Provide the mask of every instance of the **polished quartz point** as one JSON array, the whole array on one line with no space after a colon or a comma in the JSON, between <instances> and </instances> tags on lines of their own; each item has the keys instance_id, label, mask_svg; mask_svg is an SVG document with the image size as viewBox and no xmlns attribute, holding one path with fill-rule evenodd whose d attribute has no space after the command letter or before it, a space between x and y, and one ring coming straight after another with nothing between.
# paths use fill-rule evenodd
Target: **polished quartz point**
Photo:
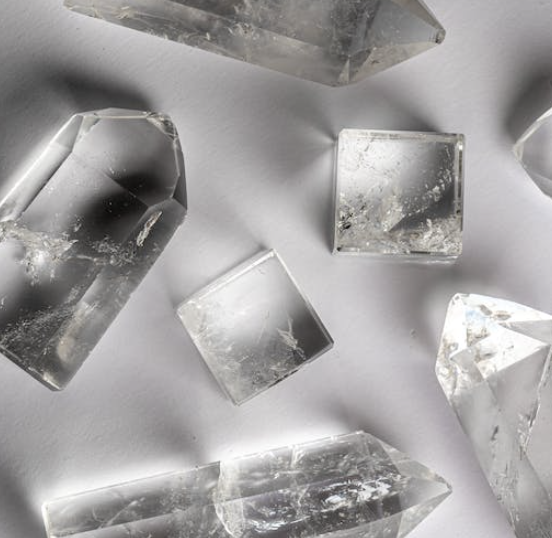
<instances>
[{"instance_id":1,"label":"polished quartz point","mask_svg":"<svg viewBox=\"0 0 552 538\"><path fill-rule=\"evenodd\" d=\"M277 254L273 250L260 254L214 282L185 301L178 309L179 316L197 348L222 388L236 404L240 404L282 380L332 347L333 342L311 305L301 292Z\"/></svg>"},{"instance_id":2,"label":"polished quartz point","mask_svg":"<svg viewBox=\"0 0 552 538\"><path fill-rule=\"evenodd\" d=\"M186 537L203 538L306 538L337 533L343 537L403 538L450 494L450 487L442 478L376 438L363 432L350 434L287 447L185 471L141 480L77 495L44 504L43 513L49 538L182 538Z\"/></svg>"},{"instance_id":3,"label":"polished quartz point","mask_svg":"<svg viewBox=\"0 0 552 538\"><path fill-rule=\"evenodd\" d=\"M536 120L522 135L516 143L514 147L514 154L538 187L547 195L552 197L552 108Z\"/></svg>"},{"instance_id":4,"label":"polished quartz point","mask_svg":"<svg viewBox=\"0 0 552 538\"><path fill-rule=\"evenodd\" d=\"M478 295L457 295L450 301L437 362L437 375L444 391L462 426L473 445L480 463L495 494L519 538L550 538L552 534L552 462L550 456L552 441L552 386L550 378L550 359L552 347L552 316L512 302Z\"/></svg>"},{"instance_id":5,"label":"polished quartz point","mask_svg":"<svg viewBox=\"0 0 552 538\"><path fill-rule=\"evenodd\" d=\"M461 254L462 244L461 239L463 211L462 196L462 180L464 139L462 135L448 134L347 129L340 133L337 148L334 239L334 254L363 254L394 259L407 259L425 262L440 261L453 261Z\"/></svg>"},{"instance_id":6,"label":"polished quartz point","mask_svg":"<svg viewBox=\"0 0 552 538\"><path fill-rule=\"evenodd\" d=\"M362 79L423 52L442 42L445 36L445 31L421 0L278 0L65 0L65 6L74 11L187 44L195 47L306 79L333 86L345 85Z\"/></svg>"},{"instance_id":7,"label":"polished quartz point","mask_svg":"<svg viewBox=\"0 0 552 538\"><path fill-rule=\"evenodd\" d=\"M58 133L28 171L5 190L0 201L0 351L29 373L52 389L62 389L75 374L161 252L185 216L185 198L182 153L175 128L168 117L152 113L113 109L74 115Z\"/></svg>"}]
</instances>

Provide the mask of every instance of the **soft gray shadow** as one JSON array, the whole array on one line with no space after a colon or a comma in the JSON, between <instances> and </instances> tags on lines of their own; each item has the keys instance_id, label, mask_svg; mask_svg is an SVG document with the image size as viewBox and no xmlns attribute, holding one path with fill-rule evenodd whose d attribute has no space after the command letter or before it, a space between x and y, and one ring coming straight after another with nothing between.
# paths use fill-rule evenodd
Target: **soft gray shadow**
<instances>
[{"instance_id":1,"label":"soft gray shadow","mask_svg":"<svg viewBox=\"0 0 552 538\"><path fill-rule=\"evenodd\" d=\"M506 120L506 129L510 137L512 142L517 141L522 134L529 128L534 121L552 107L552 79L550 76L538 75L529 79L527 84L522 86L517 93L510 108L510 113ZM552 72L552 68L548 72Z\"/></svg>"},{"instance_id":2,"label":"soft gray shadow","mask_svg":"<svg viewBox=\"0 0 552 538\"><path fill-rule=\"evenodd\" d=\"M14 479L13 474L4 469L0 469L0 516L2 520L8 522L8 528L17 528L18 536L25 536L29 538L42 537L45 533L43 524L39 509L30 502L31 495L22 488L18 481Z\"/></svg>"}]
</instances>

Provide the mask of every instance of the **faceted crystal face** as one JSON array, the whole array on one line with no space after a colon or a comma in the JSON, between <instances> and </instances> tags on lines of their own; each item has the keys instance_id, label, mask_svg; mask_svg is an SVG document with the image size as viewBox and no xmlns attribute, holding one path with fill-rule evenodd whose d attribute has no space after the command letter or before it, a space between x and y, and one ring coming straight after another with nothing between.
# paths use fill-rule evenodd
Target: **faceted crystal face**
<instances>
[{"instance_id":1,"label":"faceted crystal face","mask_svg":"<svg viewBox=\"0 0 552 538\"><path fill-rule=\"evenodd\" d=\"M178 314L194 343L222 388L236 404L240 404L282 380L332 347L333 341L308 301L303 295L275 252L270 251L261 254L235 269L185 301L178 309Z\"/></svg>"},{"instance_id":2,"label":"faceted crystal face","mask_svg":"<svg viewBox=\"0 0 552 538\"><path fill-rule=\"evenodd\" d=\"M450 494L450 487L443 479L398 451L366 433L358 432L300 445L292 446L182 472L142 480L86 493L47 503L43 511L49 538L73 537L124 538L257 538L307 538L339 532L341 537L358 536L369 538L400 538L405 536Z\"/></svg>"},{"instance_id":3,"label":"faceted crystal face","mask_svg":"<svg viewBox=\"0 0 552 538\"><path fill-rule=\"evenodd\" d=\"M480 463L495 494L506 513L519 538L552 538L552 463L550 457L552 442L552 385L550 381L550 357L552 341L552 316L512 302L476 295L457 295L451 301L446 320L437 362L437 375L444 391L462 426L472 443Z\"/></svg>"},{"instance_id":4,"label":"faceted crystal face","mask_svg":"<svg viewBox=\"0 0 552 538\"><path fill-rule=\"evenodd\" d=\"M79 114L72 117L51 142L41 156L0 201L0 298L0 351L51 389L62 389L77 371L159 255L185 216L185 197L182 155L175 128L168 117L157 114L124 110L106 110Z\"/></svg>"},{"instance_id":5,"label":"faceted crystal face","mask_svg":"<svg viewBox=\"0 0 552 538\"><path fill-rule=\"evenodd\" d=\"M422 261L453 261L461 254L462 210L462 181L463 135L357 130L345 130L340 133L337 148L334 239L334 254L364 254Z\"/></svg>"},{"instance_id":6,"label":"faceted crystal face","mask_svg":"<svg viewBox=\"0 0 552 538\"><path fill-rule=\"evenodd\" d=\"M199 48L299 77L333 86L345 85L362 79L423 52L442 42L446 33L421 0L290 0L65 0L65 6L74 11L187 44Z\"/></svg>"},{"instance_id":7,"label":"faceted crystal face","mask_svg":"<svg viewBox=\"0 0 552 538\"><path fill-rule=\"evenodd\" d=\"M541 190L547 195L552 197L552 108L533 123L525 133L520 138L514 146L514 153L527 172Z\"/></svg>"}]
</instances>

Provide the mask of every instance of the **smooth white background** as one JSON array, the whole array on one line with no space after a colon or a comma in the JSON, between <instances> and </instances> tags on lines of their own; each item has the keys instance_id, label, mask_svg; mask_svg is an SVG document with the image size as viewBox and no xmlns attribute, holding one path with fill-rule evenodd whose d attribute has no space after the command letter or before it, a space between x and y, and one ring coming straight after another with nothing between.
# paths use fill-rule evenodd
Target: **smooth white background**
<instances>
[{"instance_id":1,"label":"smooth white background","mask_svg":"<svg viewBox=\"0 0 552 538\"><path fill-rule=\"evenodd\" d=\"M456 291L494 294L552 312L552 201L536 189L511 154L511 127L523 101L552 69L551 0L427 0L449 34L442 46L355 86L333 90L70 13L56 0L2 1L0 13L0 178L7 181L27 166L36 149L74 112L111 106L153 109L169 113L179 128L186 156L189 197L189 218L69 387L63 393L51 393L7 360L0 360L0 538L32 538L44 536L39 507L44 500L78 491L286 444L364 428L438 471L452 483L455 493L412 534L412 538L502 538L512 536L434 376L435 357L448 300ZM343 127L434 130L464 133L467 138L465 192L465 253L453 267L388 265L365 259L338 259L330 254L333 142ZM176 305L189 294L264 247L277 248L337 342L334 349L301 372L239 408L226 401L173 313Z\"/></svg>"}]
</instances>

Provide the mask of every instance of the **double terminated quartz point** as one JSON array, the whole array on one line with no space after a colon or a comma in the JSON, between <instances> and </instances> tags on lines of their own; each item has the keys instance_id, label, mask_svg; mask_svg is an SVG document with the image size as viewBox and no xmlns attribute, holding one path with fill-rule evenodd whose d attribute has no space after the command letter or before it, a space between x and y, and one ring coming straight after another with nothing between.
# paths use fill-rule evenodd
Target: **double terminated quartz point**
<instances>
[{"instance_id":1,"label":"double terminated quartz point","mask_svg":"<svg viewBox=\"0 0 552 538\"><path fill-rule=\"evenodd\" d=\"M421 0L216 0L65 0L65 6L74 11L184 43L195 47L299 77L334 86L339 86L355 82L425 51L442 42L445 36L445 31Z\"/></svg>"},{"instance_id":2,"label":"double terminated quartz point","mask_svg":"<svg viewBox=\"0 0 552 538\"><path fill-rule=\"evenodd\" d=\"M437 363L437 375L445 393L473 445L480 463L494 492L519 538L552 538L552 465L550 454L552 443L552 385L551 380L552 316L512 302L476 295L457 295L452 299L447 316Z\"/></svg>"},{"instance_id":3,"label":"double terminated quartz point","mask_svg":"<svg viewBox=\"0 0 552 538\"><path fill-rule=\"evenodd\" d=\"M185 216L186 208L182 155L176 130L169 118L158 114L125 110L105 110L74 115L54 138L41 156L24 176L0 200L0 351L51 389L62 389L77 371L159 255Z\"/></svg>"},{"instance_id":4,"label":"double terminated quartz point","mask_svg":"<svg viewBox=\"0 0 552 538\"><path fill-rule=\"evenodd\" d=\"M387 538L402 538L418 524L451 493L446 482L428 469L363 431L351 434L279 449L233 460L213 464L190 471L165 475L98 490L47 503L43 511L49 538L143 538L256 538L305 538L329 535L338 532L344 537Z\"/></svg>"}]
</instances>

